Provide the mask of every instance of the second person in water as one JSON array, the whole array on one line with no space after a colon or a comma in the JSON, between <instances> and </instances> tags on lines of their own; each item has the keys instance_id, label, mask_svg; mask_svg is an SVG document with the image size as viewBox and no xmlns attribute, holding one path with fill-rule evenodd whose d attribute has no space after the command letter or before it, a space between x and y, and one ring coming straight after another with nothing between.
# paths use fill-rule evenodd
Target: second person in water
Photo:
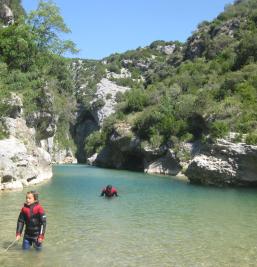
<instances>
[{"instance_id":1,"label":"second person in water","mask_svg":"<svg viewBox=\"0 0 257 267\"><path fill-rule=\"evenodd\" d=\"M100 196L112 197L115 196L117 197L118 195L116 188L111 185L107 185L102 191Z\"/></svg>"}]
</instances>

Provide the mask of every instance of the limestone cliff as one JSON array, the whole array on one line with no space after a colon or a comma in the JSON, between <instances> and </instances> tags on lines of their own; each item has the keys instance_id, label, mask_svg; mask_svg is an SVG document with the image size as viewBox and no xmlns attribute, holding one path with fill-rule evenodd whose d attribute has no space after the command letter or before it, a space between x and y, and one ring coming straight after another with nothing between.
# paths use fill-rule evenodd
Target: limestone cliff
<instances>
[{"instance_id":1,"label":"limestone cliff","mask_svg":"<svg viewBox=\"0 0 257 267\"><path fill-rule=\"evenodd\" d=\"M186 174L192 183L196 183L220 186L228 185L237 186L257 186L257 146L248 145L241 143L237 144L222 140L218 140L215 144L210 145L193 158L188 167Z\"/></svg>"},{"instance_id":2,"label":"limestone cliff","mask_svg":"<svg viewBox=\"0 0 257 267\"><path fill-rule=\"evenodd\" d=\"M51 178L52 176L52 166L50 153L36 145L35 132L34 128L28 128L24 119L17 117L15 118L4 118L2 122L5 126L9 136L7 139L0 140L0 188L1 190L10 189L21 189L25 186L38 183Z\"/></svg>"},{"instance_id":3,"label":"limestone cliff","mask_svg":"<svg viewBox=\"0 0 257 267\"><path fill-rule=\"evenodd\" d=\"M44 139L39 140L37 131L32 122L28 123L23 116L23 106L21 98L17 94L12 94L10 99L6 100L9 107L7 116L1 118L1 125L5 130L7 138L0 140L0 190L6 190L21 189L25 186L42 182L51 178L52 176L52 163L74 163L75 159L71 151L64 151L58 147L58 144L54 144L53 140L55 131L55 125L52 116L43 112L42 114L38 113L34 116L47 127L44 130Z\"/></svg>"}]
</instances>

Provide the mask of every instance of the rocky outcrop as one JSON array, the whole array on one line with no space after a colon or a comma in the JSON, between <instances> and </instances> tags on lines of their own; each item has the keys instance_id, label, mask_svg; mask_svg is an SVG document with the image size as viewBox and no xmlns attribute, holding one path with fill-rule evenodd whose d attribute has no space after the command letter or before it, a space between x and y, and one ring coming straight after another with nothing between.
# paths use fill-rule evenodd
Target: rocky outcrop
<instances>
[{"instance_id":1,"label":"rocky outcrop","mask_svg":"<svg viewBox=\"0 0 257 267\"><path fill-rule=\"evenodd\" d=\"M42 88L42 97L37 99L38 105L40 106L41 110L33 112L26 116L26 122L28 126L28 127L37 129L36 130L36 137L38 141L40 140L50 138L48 137L53 137L56 132L56 127L58 119L58 116L54 114L53 108L54 104L54 96L49 91L49 90L47 82L44 88Z\"/></svg>"},{"instance_id":2,"label":"rocky outcrop","mask_svg":"<svg viewBox=\"0 0 257 267\"><path fill-rule=\"evenodd\" d=\"M192 160L185 173L192 183L196 183L220 186L230 185L233 186L257 186L257 146L252 146L241 143L239 144L232 143L224 140L219 140L214 145L209 146Z\"/></svg>"},{"instance_id":3,"label":"rocky outcrop","mask_svg":"<svg viewBox=\"0 0 257 267\"><path fill-rule=\"evenodd\" d=\"M217 26L213 27L207 22L203 22L193 34L193 35L189 37L186 43L185 55L185 59L194 59L200 57L210 49L212 53L216 54L224 49L231 41L238 32L242 22L238 18L234 18L226 21L217 21ZM212 40L211 44L214 46L210 47L206 44L210 43L210 40ZM214 44L218 42L218 46ZM211 52L209 51L207 54Z\"/></svg>"},{"instance_id":4,"label":"rocky outcrop","mask_svg":"<svg viewBox=\"0 0 257 267\"><path fill-rule=\"evenodd\" d=\"M131 126L125 123L117 123L114 127L114 129L110 137L108 146L107 146L98 153L87 159L88 164L104 167L119 169L124 169L142 171L149 173L176 175L181 171L182 167L179 162L179 160L176 156L174 152L166 147L156 148L158 149L152 149L147 146L143 146L140 140L132 134Z\"/></svg>"},{"instance_id":5,"label":"rocky outcrop","mask_svg":"<svg viewBox=\"0 0 257 267\"><path fill-rule=\"evenodd\" d=\"M51 162L54 164L72 164L77 163L77 160L74 155L71 149L69 148L65 149L58 146L58 142L54 142L54 137L50 137L50 138L43 140L40 141L40 147L44 149L46 151L51 155Z\"/></svg>"},{"instance_id":6,"label":"rocky outcrop","mask_svg":"<svg viewBox=\"0 0 257 267\"><path fill-rule=\"evenodd\" d=\"M8 5L9 5L9 1L1 1L0 4L0 19L3 23L6 26L10 25L14 23L14 16L12 11Z\"/></svg>"},{"instance_id":7,"label":"rocky outcrop","mask_svg":"<svg viewBox=\"0 0 257 267\"><path fill-rule=\"evenodd\" d=\"M169 55L173 54L174 50L175 52L176 46L175 44L171 44L173 45L157 46L156 50L157 49L158 51L162 51L160 52L167 54L165 55Z\"/></svg>"},{"instance_id":8,"label":"rocky outcrop","mask_svg":"<svg viewBox=\"0 0 257 267\"><path fill-rule=\"evenodd\" d=\"M29 127L33 127L33 128L37 129L37 138L38 140L45 139L51 137L53 137L56 131L57 117L52 114L53 113L42 111L38 111L40 112L34 112L27 116L26 120Z\"/></svg>"},{"instance_id":9,"label":"rocky outcrop","mask_svg":"<svg viewBox=\"0 0 257 267\"><path fill-rule=\"evenodd\" d=\"M8 117L14 118L21 117L21 115L23 112L23 104L21 98L19 96L12 92L9 99L4 100L4 102L8 108L7 112Z\"/></svg>"},{"instance_id":10,"label":"rocky outcrop","mask_svg":"<svg viewBox=\"0 0 257 267\"><path fill-rule=\"evenodd\" d=\"M87 156L84 148L85 144L85 139L93 132L100 129L97 123L94 118L89 111L85 109L86 108L82 105L78 105L78 108L76 118L76 123L73 125L71 130L74 142L75 142L77 149L76 154L76 158L79 163L86 163L87 159Z\"/></svg>"},{"instance_id":11,"label":"rocky outcrop","mask_svg":"<svg viewBox=\"0 0 257 267\"><path fill-rule=\"evenodd\" d=\"M116 94L119 92L123 93L131 88L127 87L119 86L109 80L105 78L103 78L97 86L97 90L95 96L95 98L91 103L94 108L94 103L97 103L100 99L102 102L101 106L96 106L96 107L92 112L93 117L94 115L95 121L99 124L97 125L102 125L104 119L109 116L113 113L115 112L115 105L117 104L116 99Z\"/></svg>"},{"instance_id":12,"label":"rocky outcrop","mask_svg":"<svg viewBox=\"0 0 257 267\"><path fill-rule=\"evenodd\" d=\"M115 72L110 72L106 70L106 76L109 80L111 78L118 79L127 78L131 78L132 75L131 74L129 70L125 68L121 68L120 73L121 74L113 73Z\"/></svg>"},{"instance_id":13,"label":"rocky outcrop","mask_svg":"<svg viewBox=\"0 0 257 267\"><path fill-rule=\"evenodd\" d=\"M160 174L171 175L175 176L179 174L182 168L182 167L180 164L178 159L173 151L169 149L167 153L164 156L157 159L151 162L147 162L145 165L144 170L145 173L151 173Z\"/></svg>"},{"instance_id":14,"label":"rocky outcrop","mask_svg":"<svg viewBox=\"0 0 257 267\"><path fill-rule=\"evenodd\" d=\"M192 143L182 143L176 149L176 153L169 147L165 146L154 149L144 145L138 138L134 136L129 125L122 123L114 125L114 130L109 140L109 144L102 149L99 153L94 155L88 159L88 163L94 165L102 167L142 171L149 173L162 174L176 176L180 177L186 175L191 183L220 186L257 186L257 146L251 146L243 143L237 144L221 139L213 144L203 144L199 141Z\"/></svg>"},{"instance_id":15,"label":"rocky outcrop","mask_svg":"<svg viewBox=\"0 0 257 267\"><path fill-rule=\"evenodd\" d=\"M9 133L9 139L0 140L0 190L22 189L24 186L39 183L52 177L52 171L51 158L49 153L43 149L36 146L35 139L35 130L27 127L24 119L20 118L12 119L14 118L5 118L4 121L6 128Z\"/></svg>"},{"instance_id":16,"label":"rocky outcrop","mask_svg":"<svg viewBox=\"0 0 257 267\"><path fill-rule=\"evenodd\" d=\"M21 189L25 186L42 182L51 178L52 176L52 171L51 156L44 148L37 146L36 137L36 130L27 126L26 122L22 117L22 108L23 106L21 98L15 94L11 94L10 99L6 102L8 105L8 115L11 116L2 118L2 123L8 135L7 139L0 140L0 190L6 190Z\"/></svg>"},{"instance_id":17,"label":"rocky outcrop","mask_svg":"<svg viewBox=\"0 0 257 267\"><path fill-rule=\"evenodd\" d=\"M120 169L124 169L142 171L144 170L143 156L140 145L140 140L132 134L131 128L128 124L124 123L119 123L114 125L114 129L110 137L109 144L102 149L96 156L96 154L89 158L88 158L87 162L90 164L102 167Z\"/></svg>"}]
</instances>

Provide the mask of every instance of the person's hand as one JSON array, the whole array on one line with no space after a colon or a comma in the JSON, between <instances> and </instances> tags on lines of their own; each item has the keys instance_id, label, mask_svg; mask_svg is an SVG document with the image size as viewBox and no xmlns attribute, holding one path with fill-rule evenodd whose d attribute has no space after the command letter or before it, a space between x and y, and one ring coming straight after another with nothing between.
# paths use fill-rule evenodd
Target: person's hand
<instances>
[{"instance_id":1,"label":"person's hand","mask_svg":"<svg viewBox=\"0 0 257 267\"><path fill-rule=\"evenodd\" d=\"M43 242L43 238L42 237L38 237L37 241L39 242L37 243L42 243Z\"/></svg>"},{"instance_id":2,"label":"person's hand","mask_svg":"<svg viewBox=\"0 0 257 267\"><path fill-rule=\"evenodd\" d=\"M16 235L16 240L18 241L21 237L21 235Z\"/></svg>"}]
</instances>

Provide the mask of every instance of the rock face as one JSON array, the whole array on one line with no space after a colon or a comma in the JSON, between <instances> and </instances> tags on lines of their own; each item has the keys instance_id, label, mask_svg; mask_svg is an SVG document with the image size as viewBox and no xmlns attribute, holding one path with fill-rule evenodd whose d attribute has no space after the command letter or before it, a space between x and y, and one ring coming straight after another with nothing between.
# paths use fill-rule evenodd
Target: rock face
<instances>
[{"instance_id":1,"label":"rock face","mask_svg":"<svg viewBox=\"0 0 257 267\"><path fill-rule=\"evenodd\" d=\"M173 54L174 50L175 52L176 46L174 43L173 45L159 46L157 46L157 50L158 50L166 54L166 55L170 55Z\"/></svg>"},{"instance_id":2,"label":"rock face","mask_svg":"<svg viewBox=\"0 0 257 267\"><path fill-rule=\"evenodd\" d=\"M119 123L114 126L114 130L110 138L109 145L104 148L100 153L94 155L86 160L89 164L103 167L120 169L124 169L142 171L149 173L176 175L180 172L182 168L179 161L176 157L174 152L166 147L158 149L151 149L147 147L142 147L140 140L136 137L133 134L130 126L125 123Z\"/></svg>"},{"instance_id":3,"label":"rock face","mask_svg":"<svg viewBox=\"0 0 257 267\"><path fill-rule=\"evenodd\" d=\"M0 4L0 20L3 21L4 25L10 25L14 23L14 16L12 11L9 7L8 4L9 6L9 1L1 1Z\"/></svg>"},{"instance_id":4,"label":"rock face","mask_svg":"<svg viewBox=\"0 0 257 267\"><path fill-rule=\"evenodd\" d=\"M218 140L217 143L211 146L193 159L189 165L185 173L192 183L196 183L220 186L228 185L237 186L257 186L257 146L252 146L244 144L236 144L222 140Z\"/></svg>"},{"instance_id":5,"label":"rock face","mask_svg":"<svg viewBox=\"0 0 257 267\"><path fill-rule=\"evenodd\" d=\"M114 130L110 138L109 144L96 155L94 155L87 160L88 163L94 165L102 167L120 169L126 169L130 170L143 171L144 167L143 159L143 155L140 149L140 141L132 134L130 126L124 123L119 123L114 126Z\"/></svg>"},{"instance_id":6,"label":"rock face","mask_svg":"<svg viewBox=\"0 0 257 267\"><path fill-rule=\"evenodd\" d=\"M51 137L40 141L40 147L49 153L51 157L51 162L54 164L70 164L77 163L77 160L70 149L63 149L59 147L58 148L58 143L54 143L54 137Z\"/></svg>"},{"instance_id":7,"label":"rock face","mask_svg":"<svg viewBox=\"0 0 257 267\"><path fill-rule=\"evenodd\" d=\"M12 94L10 99L8 101L10 117L2 118L2 122L6 129L9 135L9 138L0 140L0 190L4 190L21 189L25 186L33 184L39 183L52 177L52 167L50 154L44 149L42 147L38 147L36 143L36 132L34 128L29 128L26 123L26 122L22 117L22 102L18 95Z\"/></svg>"},{"instance_id":8,"label":"rock face","mask_svg":"<svg viewBox=\"0 0 257 267\"><path fill-rule=\"evenodd\" d=\"M86 153L84 148L85 144L85 138L90 135L93 131L99 130L99 127L92 115L81 105L78 105L78 109L76 117L76 121L75 125L72 126L72 133L73 139L77 147L76 156L77 161L80 163L84 163L88 160L87 159Z\"/></svg>"},{"instance_id":9,"label":"rock face","mask_svg":"<svg viewBox=\"0 0 257 267\"><path fill-rule=\"evenodd\" d=\"M182 168L180 164L178 159L175 154L172 150L168 150L168 151L164 156L157 159L151 162L145 164L144 172L147 173L153 173L160 174L171 175L176 176L174 175L178 175Z\"/></svg>"},{"instance_id":10,"label":"rock face","mask_svg":"<svg viewBox=\"0 0 257 267\"><path fill-rule=\"evenodd\" d=\"M52 176L52 171L51 158L49 153L43 149L36 146L35 139L35 130L27 128L25 121L21 118L6 118L5 124L10 134L9 139L0 140L0 190L22 189L25 186L38 183L51 178Z\"/></svg>"},{"instance_id":11,"label":"rock face","mask_svg":"<svg viewBox=\"0 0 257 267\"><path fill-rule=\"evenodd\" d=\"M96 98L95 99L92 104L97 103L98 99L99 100L103 101L103 104L93 112L92 113L98 125L102 125L104 119L109 116L116 111L115 110L114 108L117 103L115 99L116 97L117 92L119 92L123 93L131 88L127 87L119 86L105 78L103 78L97 86Z\"/></svg>"}]
</instances>

